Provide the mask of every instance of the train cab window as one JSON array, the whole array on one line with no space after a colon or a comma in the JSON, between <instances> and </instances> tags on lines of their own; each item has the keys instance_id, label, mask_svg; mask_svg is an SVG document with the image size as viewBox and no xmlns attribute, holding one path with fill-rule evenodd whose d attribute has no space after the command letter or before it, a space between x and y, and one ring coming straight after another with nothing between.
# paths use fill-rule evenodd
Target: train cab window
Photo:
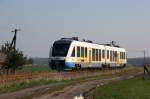
<instances>
[{"instance_id":1,"label":"train cab window","mask_svg":"<svg viewBox=\"0 0 150 99\"><path fill-rule=\"evenodd\" d=\"M80 57L80 48L81 47L77 46L77 57Z\"/></svg>"},{"instance_id":2,"label":"train cab window","mask_svg":"<svg viewBox=\"0 0 150 99\"><path fill-rule=\"evenodd\" d=\"M98 49L96 49L96 61L98 61Z\"/></svg>"},{"instance_id":3,"label":"train cab window","mask_svg":"<svg viewBox=\"0 0 150 99\"><path fill-rule=\"evenodd\" d=\"M99 49L99 61L101 61L101 49Z\"/></svg>"},{"instance_id":4,"label":"train cab window","mask_svg":"<svg viewBox=\"0 0 150 99\"><path fill-rule=\"evenodd\" d=\"M107 50L107 59L109 59L109 50Z\"/></svg>"},{"instance_id":5,"label":"train cab window","mask_svg":"<svg viewBox=\"0 0 150 99\"><path fill-rule=\"evenodd\" d=\"M84 57L84 47L81 47L81 57Z\"/></svg>"},{"instance_id":6,"label":"train cab window","mask_svg":"<svg viewBox=\"0 0 150 99\"><path fill-rule=\"evenodd\" d=\"M75 57L75 48L74 46L72 53L72 55L70 56Z\"/></svg>"},{"instance_id":7,"label":"train cab window","mask_svg":"<svg viewBox=\"0 0 150 99\"><path fill-rule=\"evenodd\" d=\"M52 52L52 56L57 56L66 57L69 50L70 44L71 43L67 44L69 43L54 43L53 45Z\"/></svg>"},{"instance_id":8,"label":"train cab window","mask_svg":"<svg viewBox=\"0 0 150 99\"><path fill-rule=\"evenodd\" d=\"M105 50L102 50L102 58L105 58Z\"/></svg>"},{"instance_id":9,"label":"train cab window","mask_svg":"<svg viewBox=\"0 0 150 99\"><path fill-rule=\"evenodd\" d=\"M87 48L85 46L85 57L87 57Z\"/></svg>"},{"instance_id":10,"label":"train cab window","mask_svg":"<svg viewBox=\"0 0 150 99\"><path fill-rule=\"evenodd\" d=\"M95 49L93 47L92 52L92 60L95 61Z\"/></svg>"}]
</instances>

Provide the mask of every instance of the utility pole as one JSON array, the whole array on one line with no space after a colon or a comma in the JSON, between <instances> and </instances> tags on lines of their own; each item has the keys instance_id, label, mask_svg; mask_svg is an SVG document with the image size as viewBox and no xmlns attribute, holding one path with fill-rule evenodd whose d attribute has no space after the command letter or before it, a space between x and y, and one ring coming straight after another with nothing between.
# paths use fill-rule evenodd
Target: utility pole
<instances>
[{"instance_id":1,"label":"utility pole","mask_svg":"<svg viewBox=\"0 0 150 99\"><path fill-rule=\"evenodd\" d=\"M144 56L143 60L144 70L144 74L145 76L146 64L146 51L144 50L143 52Z\"/></svg>"},{"instance_id":2,"label":"utility pole","mask_svg":"<svg viewBox=\"0 0 150 99\"><path fill-rule=\"evenodd\" d=\"M10 31L15 33L10 46L12 48L15 50L16 48L16 42L17 36L17 32L21 30L19 29L15 29L12 31Z\"/></svg>"}]
</instances>

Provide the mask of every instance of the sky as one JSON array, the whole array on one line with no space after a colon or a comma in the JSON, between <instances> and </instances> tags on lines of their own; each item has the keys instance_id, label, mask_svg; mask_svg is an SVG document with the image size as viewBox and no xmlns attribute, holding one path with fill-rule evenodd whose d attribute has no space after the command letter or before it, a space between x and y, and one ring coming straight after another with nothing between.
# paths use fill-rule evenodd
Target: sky
<instances>
[{"instance_id":1,"label":"sky","mask_svg":"<svg viewBox=\"0 0 150 99\"><path fill-rule=\"evenodd\" d=\"M108 43L113 40L117 42L121 46L127 49L129 57L137 57L143 55L142 51L146 50L147 56L149 56L150 46L149 41L150 43L150 0L0 0L0 45L4 44L7 41L11 41L13 36L12 30L17 28L22 30L18 32L17 39L17 48L24 52L25 55L29 57L49 57L49 49L54 41L63 37L73 37L77 36L81 39L91 40L98 43Z\"/></svg>"}]
</instances>

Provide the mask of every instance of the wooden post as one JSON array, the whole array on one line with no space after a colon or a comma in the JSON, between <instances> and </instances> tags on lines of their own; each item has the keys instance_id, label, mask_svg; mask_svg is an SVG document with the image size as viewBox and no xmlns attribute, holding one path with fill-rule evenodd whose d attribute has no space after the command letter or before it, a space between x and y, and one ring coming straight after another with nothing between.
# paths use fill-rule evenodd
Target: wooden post
<instances>
[{"instance_id":1,"label":"wooden post","mask_svg":"<svg viewBox=\"0 0 150 99\"><path fill-rule=\"evenodd\" d=\"M144 50L144 57L143 61L144 71L144 76L146 74L146 70L145 61L146 52Z\"/></svg>"}]
</instances>

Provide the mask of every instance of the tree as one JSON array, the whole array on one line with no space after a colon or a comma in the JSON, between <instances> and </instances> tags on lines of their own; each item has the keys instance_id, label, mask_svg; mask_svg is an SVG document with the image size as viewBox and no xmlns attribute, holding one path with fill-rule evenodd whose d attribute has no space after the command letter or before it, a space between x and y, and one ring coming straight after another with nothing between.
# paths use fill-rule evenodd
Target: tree
<instances>
[{"instance_id":1,"label":"tree","mask_svg":"<svg viewBox=\"0 0 150 99\"><path fill-rule=\"evenodd\" d=\"M1 52L5 54L6 56L5 61L2 65L4 73L8 73L7 74L11 73L15 73L16 69L20 68L21 66L25 64L26 60L26 56L25 58L23 54L21 50L20 52L18 48L17 50L12 48L11 49L11 44L7 42L7 43L4 44L1 49Z\"/></svg>"},{"instance_id":2,"label":"tree","mask_svg":"<svg viewBox=\"0 0 150 99\"><path fill-rule=\"evenodd\" d=\"M28 58L26 61L26 64L33 64L33 59L32 58Z\"/></svg>"}]
</instances>

